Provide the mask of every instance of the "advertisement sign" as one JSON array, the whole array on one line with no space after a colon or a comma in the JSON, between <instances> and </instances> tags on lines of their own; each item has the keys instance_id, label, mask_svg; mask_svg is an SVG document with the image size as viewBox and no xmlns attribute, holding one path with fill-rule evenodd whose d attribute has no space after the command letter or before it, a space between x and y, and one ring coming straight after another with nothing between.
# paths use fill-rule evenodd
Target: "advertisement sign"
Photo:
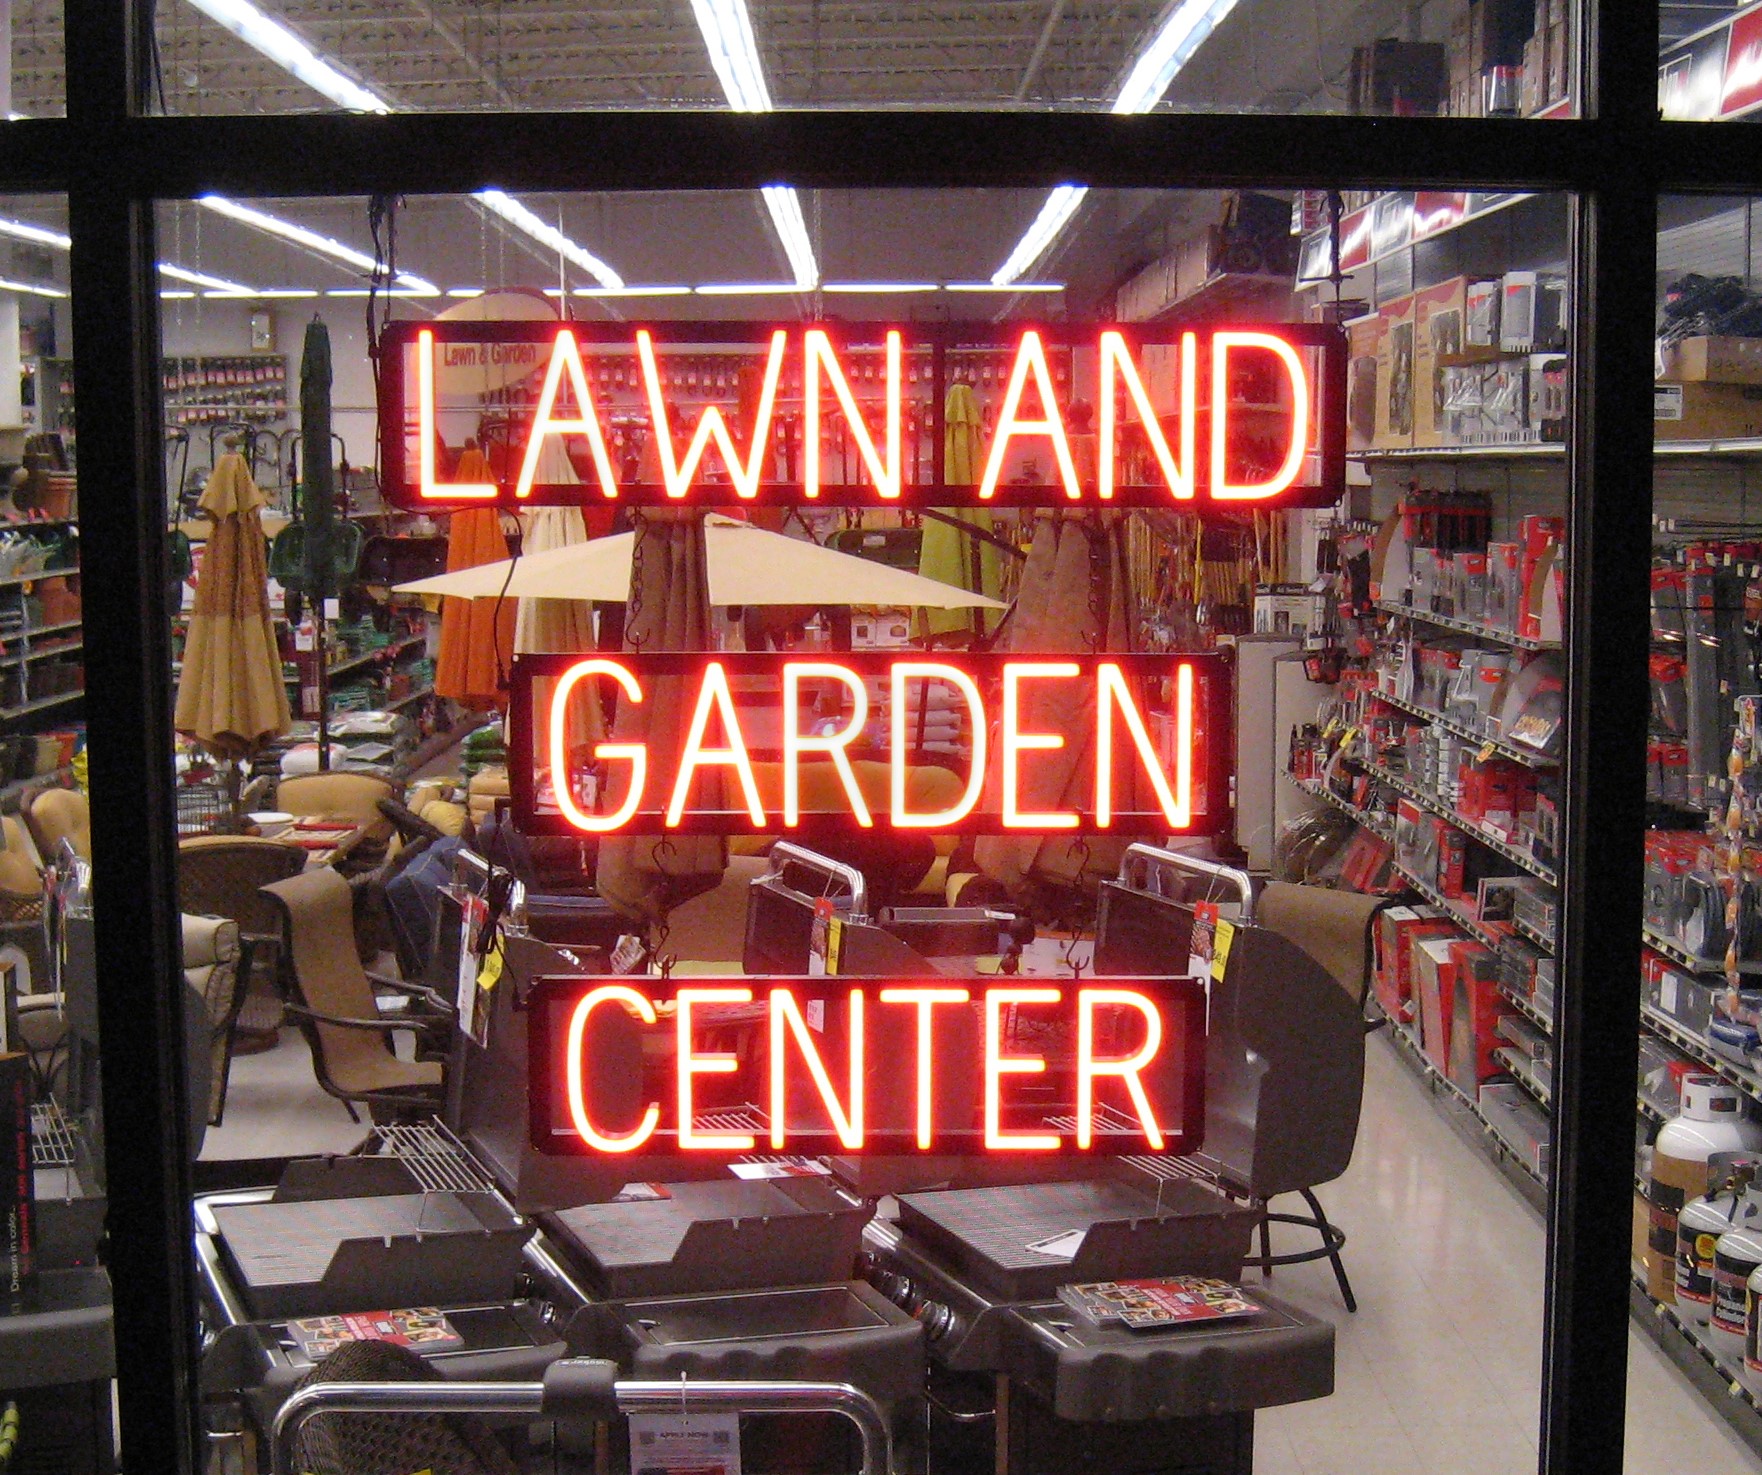
<instances>
[{"instance_id":1,"label":"advertisement sign","mask_svg":"<svg viewBox=\"0 0 1762 1475\"><path fill-rule=\"evenodd\" d=\"M1286 323L1244 326L855 324L601 323L442 321L391 323L381 337L380 405L382 486L389 502L412 511L476 505L842 505L875 507L1096 505L1250 509L1333 505L1344 491L1344 340L1334 326ZM490 470L461 480L454 474L467 441L477 444ZM950 414L966 451L949 456Z\"/></svg>"},{"instance_id":2,"label":"advertisement sign","mask_svg":"<svg viewBox=\"0 0 1762 1475\"><path fill-rule=\"evenodd\" d=\"M1198 1146L1203 1123L1204 995L1199 980L1180 978L861 978L754 976L675 978L623 976L540 978L528 998L531 1095L530 1140L544 1154L695 1154L730 1158L756 1152L802 1154L1182 1154Z\"/></svg>"}]
</instances>

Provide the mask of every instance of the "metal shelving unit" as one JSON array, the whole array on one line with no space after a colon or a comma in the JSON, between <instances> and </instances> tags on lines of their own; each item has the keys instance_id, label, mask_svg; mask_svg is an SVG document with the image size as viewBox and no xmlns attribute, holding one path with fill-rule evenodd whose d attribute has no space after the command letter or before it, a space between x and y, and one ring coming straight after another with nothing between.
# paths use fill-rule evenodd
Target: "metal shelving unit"
<instances>
[{"instance_id":1,"label":"metal shelving unit","mask_svg":"<svg viewBox=\"0 0 1762 1475\"><path fill-rule=\"evenodd\" d=\"M1391 601L1376 601L1375 608L1381 612L1498 644L1529 651L1558 650L1561 642L1527 637L1488 626L1482 622L1466 620L1418 609Z\"/></svg>"}]
</instances>

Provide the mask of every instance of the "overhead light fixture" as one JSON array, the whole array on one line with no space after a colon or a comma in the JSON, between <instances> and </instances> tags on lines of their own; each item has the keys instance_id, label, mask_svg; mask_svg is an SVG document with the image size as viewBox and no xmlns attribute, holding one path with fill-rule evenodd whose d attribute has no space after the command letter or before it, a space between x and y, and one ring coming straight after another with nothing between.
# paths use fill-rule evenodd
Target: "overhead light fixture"
<instances>
[{"instance_id":1,"label":"overhead light fixture","mask_svg":"<svg viewBox=\"0 0 1762 1475\"><path fill-rule=\"evenodd\" d=\"M184 289L163 289L159 294L161 301L173 301L194 300L198 294L192 290Z\"/></svg>"},{"instance_id":2,"label":"overhead light fixture","mask_svg":"<svg viewBox=\"0 0 1762 1475\"><path fill-rule=\"evenodd\" d=\"M449 298L464 299L476 298L485 294L485 288L479 287L448 288L446 294Z\"/></svg>"},{"instance_id":3,"label":"overhead light fixture","mask_svg":"<svg viewBox=\"0 0 1762 1475\"><path fill-rule=\"evenodd\" d=\"M217 290L205 291L202 295L207 300L290 300L315 299L323 294L317 289L291 288L271 288L267 289L242 288L235 290Z\"/></svg>"},{"instance_id":4,"label":"overhead light fixture","mask_svg":"<svg viewBox=\"0 0 1762 1475\"><path fill-rule=\"evenodd\" d=\"M796 191L788 186L765 186L761 193L786 256L798 290L811 291L819 282L819 270Z\"/></svg>"},{"instance_id":5,"label":"overhead light fixture","mask_svg":"<svg viewBox=\"0 0 1762 1475\"><path fill-rule=\"evenodd\" d=\"M197 202L206 208L239 222L302 246L315 253L339 261L368 273L374 272L378 265L371 255L302 226L221 196L210 194L199 197ZM411 273L397 272L395 280L410 296L439 296L441 289Z\"/></svg>"},{"instance_id":6,"label":"overhead light fixture","mask_svg":"<svg viewBox=\"0 0 1762 1475\"><path fill-rule=\"evenodd\" d=\"M175 280L206 289L213 293L241 296L256 295L252 289L241 284L169 263L160 263L158 268L161 274Z\"/></svg>"},{"instance_id":7,"label":"overhead light fixture","mask_svg":"<svg viewBox=\"0 0 1762 1475\"><path fill-rule=\"evenodd\" d=\"M1086 186L1060 185L1050 193L1038 214L1004 263L993 276L992 284L999 288L1011 286L1037 262L1076 213L1088 191Z\"/></svg>"},{"instance_id":8,"label":"overhead light fixture","mask_svg":"<svg viewBox=\"0 0 1762 1475\"><path fill-rule=\"evenodd\" d=\"M772 107L745 0L692 0L692 8L710 56L711 63L731 107L740 112L769 112Z\"/></svg>"},{"instance_id":9,"label":"overhead light fixture","mask_svg":"<svg viewBox=\"0 0 1762 1475\"><path fill-rule=\"evenodd\" d=\"M829 294L893 295L933 293L941 289L938 284L918 282L845 282L845 283L822 283L821 290Z\"/></svg>"},{"instance_id":10,"label":"overhead light fixture","mask_svg":"<svg viewBox=\"0 0 1762 1475\"><path fill-rule=\"evenodd\" d=\"M67 291L49 285L27 283L0 278L0 290L22 293L56 299L65 299L68 295Z\"/></svg>"},{"instance_id":11,"label":"overhead light fixture","mask_svg":"<svg viewBox=\"0 0 1762 1475\"><path fill-rule=\"evenodd\" d=\"M1139 53L1109 108L1115 115L1147 113L1158 104L1175 77L1235 6L1238 0L1181 0L1166 12L1154 35ZM1074 216L1087 194L1086 186L1061 185L1052 191L1036 218L991 280L997 287L1012 285L1032 268Z\"/></svg>"},{"instance_id":12,"label":"overhead light fixture","mask_svg":"<svg viewBox=\"0 0 1762 1475\"><path fill-rule=\"evenodd\" d=\"M946 284L944 290L953 293L1015 294L1022 293L1058 293L1065 291L1065 284L1060 282L1016 282L1001 285L993 282L964 282Z\"/></svg>"},{"instance_id":13,"label":"overhead light fixture","mask_svg":"<svg viewBox=\"0 0 1762 1475\"><path fill-rule=\"evenodd\" d=\"M65 252L71 248L71 238L65 234L54 230L20 221L0 218L0 234Z\"/></svg>"},{"instance_id":14,"label":"overhead light fixture","mask_svg":"<svg viewBox=\"0 0 1762 1475\"><path fill-rule=\"evenodd\" d=\"M438 289L380 288L376 294L381 297L400 299L428 299L442 295ZM325 289L323 296L338 298L366 298L374 294L374 289L363 287Z\"/></svg>"},{"instance_id":15,"label":"overhead light fixture","mask_svg":"<svg viewBox=\"0 0 1762 1475\"><path fill-rule=\"evenodd\" d=\"M617 288L592 288L578 287L573 290L574 296L599 299L612 298L642 298L690 295L693 289L683 285L658 285L654 286L628 286Z\"/></svg>"},{"instance_id":16,"label":"overhead light fixture","mask_svg":"<svg viewBox=\"0 0 1762 1475\"><path fill-rule=\"evenodd\" d=\"M699 285L692 289L696 295L711 296L763 296L796 295L800 289L793 284L761 283L721 283Z\"/></svg>"},{"instance_id":17,"label":"overhead light fixture","mask_svg":"<svg viewBox=\"0 0 1762 1475\"><path fill-rule=\"evenodd\" d=\"M623 286L623 280L615 270L502 190L492 189L478 192L474 198L495 214L590 275L604 287L615 288Z\"/></svg>"},{"instance_id":18,"label":"overhead light fixture","mask_svg":"<svg viewBox=\"0 0 1762 1475\"><path fill-rule=\"evenodd\" d=\"M393 110L389 103L352 79L320 55L296 34L246 0L190 0L191 4L273 62L328 99L345 108L366 113L387 114Z\"/></svg>"}]
</instances>

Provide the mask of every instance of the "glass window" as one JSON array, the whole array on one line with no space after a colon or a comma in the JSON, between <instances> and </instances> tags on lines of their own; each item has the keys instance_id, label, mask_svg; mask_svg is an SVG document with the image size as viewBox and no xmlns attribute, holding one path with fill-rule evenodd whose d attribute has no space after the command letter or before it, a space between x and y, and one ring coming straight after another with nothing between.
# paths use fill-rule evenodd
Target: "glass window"
<instances>
[{"instance_id":1,"label":"glass window","mask_svg":"<svg viewBox=\"0 0 1762 1475\"><path fill-rule=\"evenodd\" d=\"M0 48L10 61L0 80L0 115L7 119L60 116L65 112L66 92L64 72L65 58L61 0L17 0L0 15Z\"/></svg>"}]
</instances>

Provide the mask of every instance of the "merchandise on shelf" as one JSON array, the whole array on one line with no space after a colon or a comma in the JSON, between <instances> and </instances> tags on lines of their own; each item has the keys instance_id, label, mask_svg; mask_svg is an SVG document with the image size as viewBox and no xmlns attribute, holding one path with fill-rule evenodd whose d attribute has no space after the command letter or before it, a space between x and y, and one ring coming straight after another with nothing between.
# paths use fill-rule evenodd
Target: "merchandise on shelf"
<instances>
[{"instance_id":1,"label":"merchandise on shelf","mask_svg":"<svg viewBox=\"0 0 1762 1475\"><path fill-rule=\"evenodd\" d=\"M1661 1128L1652 1151L1648 1190L1650 1225L1646 1256L1647 1293L1666 1305L1674 1300L1679 1215L1687 1201L1704 1196L1709 1189L1710 1159L1721 1153L1753 1152L1762 1149L1762 1128L1744 1116L1742 1094L1716 1076L1695 1073L1683 1081L1681 1111Z\"/></svg>"}]
</instances>

